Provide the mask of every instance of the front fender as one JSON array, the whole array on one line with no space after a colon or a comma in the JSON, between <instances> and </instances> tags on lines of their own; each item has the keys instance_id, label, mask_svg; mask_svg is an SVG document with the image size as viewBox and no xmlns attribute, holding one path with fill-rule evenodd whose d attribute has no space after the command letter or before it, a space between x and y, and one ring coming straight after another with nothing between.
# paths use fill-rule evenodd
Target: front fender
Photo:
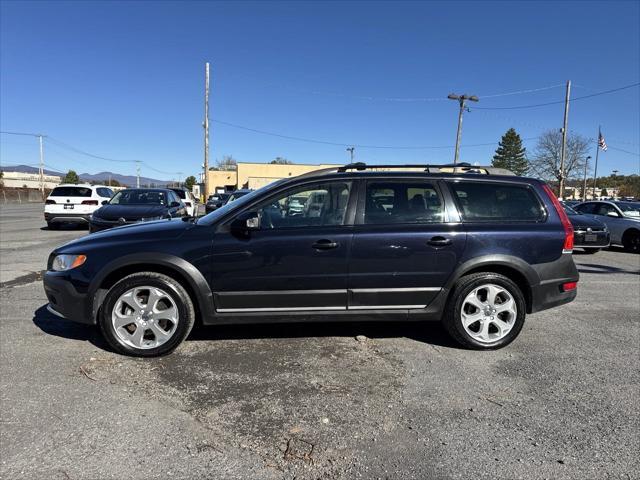
<instances>
[{"instance_id":1,"label":"front fender","mask_svg":"<svg viewBox=\"0 0 640 480\"><path fill-rule=\"evenodd\" d=\"M106 264L91 281L88 288L89 296L92 300L90 307L92 318L96 318L97 312L102 303L106 291L100 287L107 277L118 270L125 268L129 269L139 265L142 269L147 268L152 270L154 265L174 271L186 280L189 288L194 294L198 309L203 319L209 318L214 315L213 302L213 296L208 283L200 271L192 264L184 259L170 254L159 252L148 252L122 256Z\"/></svg>"}]
</instances>

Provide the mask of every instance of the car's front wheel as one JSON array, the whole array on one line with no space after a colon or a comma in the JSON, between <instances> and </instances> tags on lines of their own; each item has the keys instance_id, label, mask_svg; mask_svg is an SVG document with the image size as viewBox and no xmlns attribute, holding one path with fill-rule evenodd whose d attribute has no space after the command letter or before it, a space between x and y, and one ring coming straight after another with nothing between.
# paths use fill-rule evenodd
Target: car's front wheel
<instances>
[{"instance_id":1,"label":"car's front wheel","mask_svg":"<svg viewBox=\"0 0 640 480\"><path fill-rule=\"evenodd\" d=\"M194 324L195 312L190 296L181 284L166 275L154 272L141 272L127 276L115 284L108 292L102 307L99 321L101 330L105 338L114 350L124 354L148 357L164 355L172 351L186 338Z\"/></svg>"},{"instance_id":2,"label":"car's front wheel","mask_svg":"<svg viewBox=\"0 0 640 480\"><path fill-rule=\"evenodd\" d=\"M493 349L500 348L508 344L517 337L523 327L526 311L525 299L519 287L511 280L505 276L496 273L484 272L469 275L461 278L455 286L443 319L444 326L452 337L465 347L476 349Z\"/></svg>"}]
</instances>

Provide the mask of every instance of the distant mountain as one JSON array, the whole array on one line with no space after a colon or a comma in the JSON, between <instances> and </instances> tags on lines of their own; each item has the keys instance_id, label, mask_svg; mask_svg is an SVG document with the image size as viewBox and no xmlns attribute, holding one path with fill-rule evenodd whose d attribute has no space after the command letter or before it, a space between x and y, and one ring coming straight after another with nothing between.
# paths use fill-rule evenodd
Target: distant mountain
<instances>
[{"instance_id":1,"label":"distant mountain","mask_svg":"<svg viewBox=\"0 0 640 480\"><path fill-rule=\"evenodd\" d=\"M106 171L95 174L82 173L78 176L84 181L89 182L93 181L95 182L108 183L109 177L122 185L135 186L137 177L132 175L124 175ZM0 170L36 174L39 172L38 168L25 165L7 166L2 165ZM166 185L172 181L155 179L140 176L140 184L147 185L153 184L159 186ZM43 169L45 174L63 177L67 174L47 169Z\"/></svg>"}]
</instances>

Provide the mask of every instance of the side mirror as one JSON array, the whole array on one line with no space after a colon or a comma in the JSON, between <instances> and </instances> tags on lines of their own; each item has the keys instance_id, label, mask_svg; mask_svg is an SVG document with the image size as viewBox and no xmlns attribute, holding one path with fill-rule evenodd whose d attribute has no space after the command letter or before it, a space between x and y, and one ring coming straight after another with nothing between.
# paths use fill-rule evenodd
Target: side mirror
<instances>
[{"instance_id":1,"label":"side mirror","mask_svg":"<svg viewBox=\"0 0 640 480\"><path fill-rule=\"evenodd\" d=\"M180 207L180 204L181 203L173 201L175 202L171 202L169 206L172 208Z\"/></svg>"},{"instance_id":2,"label":"side mirror","mask_svg":"<svg viewBox=\"0 0 640 480\"><path fill-rule=\"evenodd\" d=\"M619 216L617 212L613 211L609 211L607 214L608 218L609 217L619 218Z\"/></svg>"},{"instance_id":3,"label":"side mirror","mask_svg":"<svg viewBox=\"0 0 640 480\"><path fill-rule=\"evenodd\" d=\"M254 212L244 212L240 214L232 221L230 225L230 229L233 234L248 235L251 231L260 230L260 217L257 212L253 211Z\"/></svg>"},{"instance_id":4,"label":"side mirror","mask_svg":"<svg viewBox=\"0 0 640 480\"><path fill-rule=\"evenodd\" d=\"M109 204L108 203L109 201L108 200L104 200L100 203L103 205Z\"/></svg>"}]
</instances>

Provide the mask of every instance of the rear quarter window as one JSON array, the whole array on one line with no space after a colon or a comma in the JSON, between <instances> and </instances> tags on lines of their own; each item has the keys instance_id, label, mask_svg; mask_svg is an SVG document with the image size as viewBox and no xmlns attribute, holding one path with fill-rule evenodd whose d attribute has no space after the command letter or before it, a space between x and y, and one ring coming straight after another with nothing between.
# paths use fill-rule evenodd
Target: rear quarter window
<instances>
[{"instance_id":1,"label":"rear quarter window","mask_svg":"<svg viewBox=\"0 0 640 480\"><path fill-rule=\"evenodd\" d=\"M530 186L487 182L457 182L450 184L464 221L481 221L534 222L543 220L545 216L545 210L538 197Z\"/></svg>"}]
</instances>

